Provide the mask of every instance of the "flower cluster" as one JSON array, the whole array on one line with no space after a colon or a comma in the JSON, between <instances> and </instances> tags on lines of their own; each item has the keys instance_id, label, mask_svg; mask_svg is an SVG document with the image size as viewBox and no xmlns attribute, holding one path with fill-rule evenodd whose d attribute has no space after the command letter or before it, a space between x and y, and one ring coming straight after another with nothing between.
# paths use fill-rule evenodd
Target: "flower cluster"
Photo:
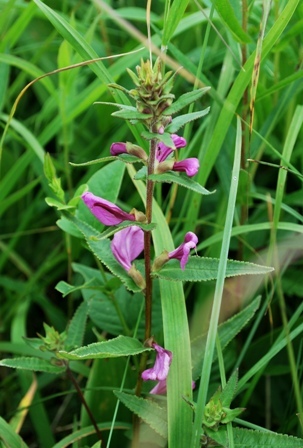
<instances>
[{"instance_id":1,"label":"flower cluster","mask_svg":"<svg viewBox=\"0 0 303 448\"><path fill-rule=\"evenodd\" d=\"M137 284L144 285L142 277L135 268L132 263L140 254L144 248L144 232L140 227L133 225L116 232L111 243L111 249L114 256L121 265L135 281ZM144 214L134 209L129 213L124 211L113 203L102 198L96 196L89 192L85 192L82 196L83 201L97 219L104 225L117 225L125 221L129 221L144 222L145 218ZM190 254L190 249L195 249L198 242L197 236L192 232L188 232L185 236L184 241L181 245L171 252L166 251L157 258L154 263L154 270L158 270L168 261L172 259L179 259L181 270L184 270Z\"/></svg>"},{"instance_id":2,"label":"flower cluster","mask_svg":"<svg viewBox=\"0 0 303 448\"><path fill-rule=\"evenodd\" d=\"M196 158L188 158L183 160L177 161L173 158L168 158L176 149L185 147L187 143L185 139L175 134L170 135L172 142L171 146L167 146L161 141L158 143L156 155L156 164L155 173L162 173L170 170L178 172L185 172L187 176L192 177L196 175L199 169L199 160ZM126 143L120 142L116 142L111 145L110 152L112 156L117 156L123 154L128 154L133 155L147 163L148 159L146 152L140 147L127 142Z\"/></svg>"}]
</instances>

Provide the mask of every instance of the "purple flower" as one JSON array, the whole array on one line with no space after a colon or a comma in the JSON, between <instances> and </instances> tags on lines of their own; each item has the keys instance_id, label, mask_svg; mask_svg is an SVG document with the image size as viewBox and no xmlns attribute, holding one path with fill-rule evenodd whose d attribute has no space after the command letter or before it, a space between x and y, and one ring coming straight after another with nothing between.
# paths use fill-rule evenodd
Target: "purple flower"
<instances>
[{"instance_id":1,"label":"purple flower","mask_svg":"<svg viewBox=\"0 0 303 448\"><path fill-rule=\"evenodd\" d=\"M150 380L159 381L157 385L149 393L156 394L162 394L166 392L166 380L172 360L173 355L171 351L167 350L155 343L153 343L152 346L157 351L155 363L153 367L142 372L142 379L145 381Z\"/></svg>"},{"instance_id":2,"label":"purple flower","mask_svg":"<svg viewBox=\"0 0 303 448\"><path fill-rule=\"evenodd\" d=\"M196 158L188 158L183 160L175 162L172 169L173 171L177 171L186 172L186 174L190 177L196 175L199 169L199 160Z\"/></svg>"},{"instance_id":3,"label":"purple flower","mask_svg":"<svg viewBox=\"0 0 303 448\"><path fill-rule=\"evenodd\" d=\"M184 241L179 247L172 251L168 254L169 259L176 259L180 260L180 265L182 270L184 270L186 264L187 264L190 252L191 249L196 248L196 244L198 243L198 239L196 235L192 232L188 232L185 236Z\"/></svg>"},{"instance_id":4,"label":"purple flower","mask_svg":"<svg viewBox=\"0 0 303 448\"><path fill-rule=\"evenodd\" d=\"M123 154L129 154L137 157L143 161L147 161L148 157L144 149L137 145L135 145L129 142L123 143L125 142L116 142L112 144L110 148L110 152L112 156L117 156Z\"/></svg>"},{"instance_id":5,"label":"purple flower","mask_svg":"<svg viewBox=\"0 0 303 448\"><path fill-rule=\"evenodd\" d=\"M111 243L111 249L114 255L117 260L128 273L132 267L132 261L137 258L144 248L144 232L140 227L136 226L131 226L116 232Z\"/></svg>"},{"instance_id":6,"label":"purple flower","mask_svg":"<svg viewBox=\"0 0 303 448\"><path fill-rule=\"evenodd\" d=\"M167 391L167 386L166 379L159 381L156 385L150 392L150 394L155 394L162 395L166 393ZM192 381L192 389L196 388L195 387L195 383L196 382Z\"/></svg>"},{"instance_id":7,"label":"purple flower","mask_svg":"<svg viewBox=\"0 0 303 448\"><path fill-rule=\"evenodd\" d=\"M173 141L175 148L173 148L166 146L163 142L159 142L157 151L156 156L156 160L157 158L158 162L163 162L175 149L176 148L181 148L186 146L186 140L182 137L181 137L176 134L171 134L171 137Z\"/></svg>"},{"instance_id":8,"label":"purple flower","mask_svg":"<svg viewBox=\"0 0 303 448\"><path fill-rule=\"evenodd\" d=\"M110 152L112 156L116 156L125 153L127 153L126 144L127 143L121 142L116 142L112 144L110 148Z\"/></svg>"},{"instance_id":9,"label":"purple flower","mask_svg":"<svg viewBox=\"0 0 303 448\"><path fill-rule=\"evenodd\" d=\"M89 192L85 192L82 196L84 202L93 214L99 221L105 225L116 225L126 220L134 221L135 219L134 214L130 214L125 212L114 204Z\"/></svg>"}]
</instances>

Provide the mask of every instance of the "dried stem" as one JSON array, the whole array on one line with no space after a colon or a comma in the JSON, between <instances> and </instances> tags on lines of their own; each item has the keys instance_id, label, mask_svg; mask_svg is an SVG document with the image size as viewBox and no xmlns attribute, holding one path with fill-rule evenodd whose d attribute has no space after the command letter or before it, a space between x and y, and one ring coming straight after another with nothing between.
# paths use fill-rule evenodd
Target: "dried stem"
<instances>
[{"instance_id":1,"label":"dried stem","mask_svg":"<svg viewBox=\"0 0 303 448\"><path fill-rule=\"evenodd\" d=\"M103 441L101 432L98 427L95 419L89 407L81 390L68 364L66 364L66 372L68 376L75 388L82 403L85 408L90 419L95 429L97 435L103 446Z\"/></svg>"}]
</instances>

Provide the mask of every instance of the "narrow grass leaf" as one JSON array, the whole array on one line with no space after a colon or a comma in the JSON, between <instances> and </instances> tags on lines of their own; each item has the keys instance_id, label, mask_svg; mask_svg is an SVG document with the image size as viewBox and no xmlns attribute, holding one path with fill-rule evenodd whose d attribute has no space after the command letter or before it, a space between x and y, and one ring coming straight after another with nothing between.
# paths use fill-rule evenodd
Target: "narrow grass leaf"
<instances>
[{"instance_id":1,"label":"narrow grass leaf","mask_svg":"<svg viewBox=\"0 0 303 448\"><path fill-rule=\"evenodd\" d=\"M4 447L9 448L28 448L28 446L22 439L5 420L1 417L0 418L0 440L4 445Z\"/></svg>"},{"instance_id":2,"label":"narrow grass leaf","mask_svg":"<svg viewBox=\"0 0 303 448\"><path fill-rule=\"evenodd\" d=\"M249 36L245 33L238 21L231 5L230 1L226 0L215 0L214 4L217 11L221 18L228 28L236 40L242 43L249 43L251 40Z\"/></svg>"}]
</instances>

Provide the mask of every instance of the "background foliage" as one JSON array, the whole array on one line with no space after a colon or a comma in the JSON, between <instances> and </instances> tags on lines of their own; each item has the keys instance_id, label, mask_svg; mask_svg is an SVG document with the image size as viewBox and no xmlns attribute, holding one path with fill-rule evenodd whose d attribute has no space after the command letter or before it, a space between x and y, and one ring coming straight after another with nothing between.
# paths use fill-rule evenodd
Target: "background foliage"
<instances>
[{"instance_id":1,"label":"background foliage","mask_svg":"<svg viewBox=\"0 0 303 448\"><path fill-rule=\"evenodd\" d=\"M234 155L237 113L242 119L242 156L240 180L229 257L276 267L272 277L243 276L226 280L221 313L222 322L235 314L260 293L262 302L250 323L224 350L224 367L228 376L238 366L240 380L235 405L246 408L243 420L282 433L302 436L302 235L302 119L302 39L303 5L296 1L273 1L269 10L259 1L212 2L174 1L169 9L169 1L158 1L152 3L151 24L152 42L156 48L167 45L167 67L174 70L183 65L175 79L174 93L176 97L196 87L211 86L211 90L193 106L193 111L212 106L207 117L186 125L183 131L188 143L181 155L199 157L201 168L196 180L215 194L204 196L177 186L157 186L156 199L168 222L176 247L188 230L195 231L199 237L198 255L219 258L224 228ZM148 58L148 50L49 75L34 84L22 95L1 147L0 211L1 217L0 261L1 273L0 351L3 358L34 355L34 350L23 340L44 333L43 321L60 332L65 330L75 311L86 304L88 319L83 335L85 344L110 336L133 334L142 299L124 290L116 279L104 272L67 220L44 200L54 195L43 170L44 157L47 151L51 156L67 202L73 198L78 188L85 183L126 210L143 207L123 164L71 166L109 155L109 146L116 141L134 141L133 131L122 121L112 116L113 106L92 105L95 101L112 102L118 97L106 84L115 81L129 89L133 87L125 68L134 70L141 57ZM32 80L48 72L96 57L117 55L143 47L146 33L146 8L131 1L32 1L0 0L0 123L3 131L18 94ZM28 446L59 447L63 437L80 437L76 431L87 427L90 423L66 377L43 372L34 375L30 372L1 367L0 413ZM95 415L103 422L111 422L116 402L112 389L120 387L126 360L122 358L75 363L73 368ZM207 331L215 281L184 285L192 340ZM130 412L121 404L111 447L126 444L131 422ZM161 307L159 301L154 308L154 335L163 343ZM220 382L219 365L214 362L208 396L212 395ZM136 378L132 364L127 369L125 388L133 389ZM94 227L99 226L80 203L79 210ZM116 306L106 298L108 283L116 295ZM248 128L251 122L250 103L255 109L251 135ZM83 282L90 282L90 288L79 289ZM0 432L8 430L3 419ZM96 441L92 437L85 442L90 446ZM68 285L77 285L69 295ZM143 336L142 321L137 334ZM259 57L261 61L259 77L257 71ZM146 144L137 133L138 143Z\"/></svg>"}]
</instances>

